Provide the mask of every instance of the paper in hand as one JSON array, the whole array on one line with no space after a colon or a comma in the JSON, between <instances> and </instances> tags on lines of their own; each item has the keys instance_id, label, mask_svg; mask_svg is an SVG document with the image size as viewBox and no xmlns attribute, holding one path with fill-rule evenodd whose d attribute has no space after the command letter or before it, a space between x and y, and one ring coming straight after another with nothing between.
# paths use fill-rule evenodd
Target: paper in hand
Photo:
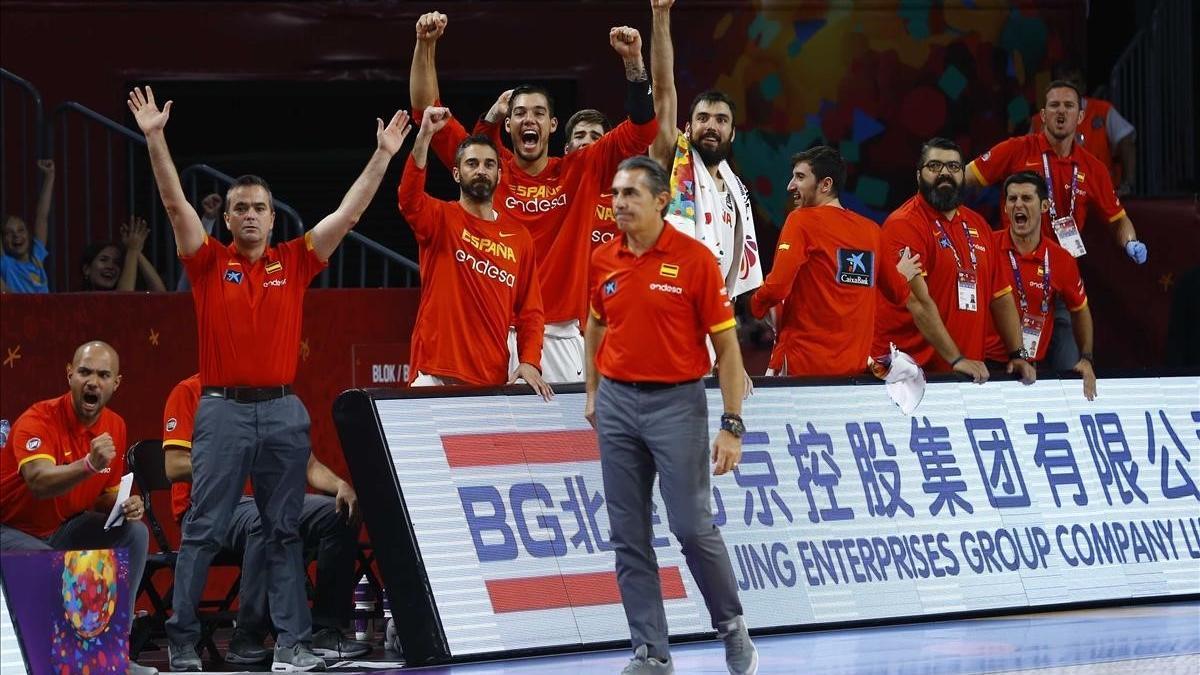
<instances>
[{"instance_id":1,"label":"paper in hand","mask_svg":"<svg viewBox=\"0 0 1200 675\"><path fill-rule=\"evenodd\" d=\"M104 530L108 530L114 527L118 527L124 524L125 520L123 509L123 504L130 497L133 481L133 474L131 472L122 476L116 500L105 523Z\"/></svg>"}]
</instances>

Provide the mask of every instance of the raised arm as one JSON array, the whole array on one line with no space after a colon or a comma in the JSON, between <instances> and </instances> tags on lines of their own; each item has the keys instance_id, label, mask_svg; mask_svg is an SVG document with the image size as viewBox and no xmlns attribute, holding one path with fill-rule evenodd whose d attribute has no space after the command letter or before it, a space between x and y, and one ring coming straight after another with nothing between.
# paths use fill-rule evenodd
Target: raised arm
<instances>
[{"instance_id":1,"label":"raised arm","mask_svg":"<svg viewBox=\"0 0 1200 675\"><path fill-rule=\"evenodd\" d=\"M435 64L436 43L443 33L449 18L440 12L431 12L422 15L418 20L416 26L416 41L409 77L410 102L415 114L419 115L422 110L435 104L440 97Z\"/></svg>"},{"instance_id":2,"label":"raised arm","mask_svg":"<svg viewBox=\"0 0 1200 675\"><path fill-rule=\"evenodd\" d=\"M377 117L377 147L360 175L343 198L337 209L318 223L311 231L311 240L314 252L320 260L327 260L345 236L355 225L372 200L392 158L398 151L411 128L408 112L398 110L386 125Z\"/></svg>"},{"instance_id":3,"label":"raised arm","mask_svg":"<svg viewBox=\"0 0 1200 675\"><path fill-rule=\"evenodd\" d=\"M152 89L147 85L144 92L138 87L130 92L128 105L147 141L151 164L162 202L172 226L177 244L178 253L182 256L191 256L202 246L207 236L199 216L184 194L177 171L169 152L164 132L173 102L168 100L160 111L156 103Z\"/></svg>"},{"instance_id":4,"label":"raised arm","mask_svg":"<svg viewBox=\"0 0 1200 675\"><path fill-rule=\"evenodd\" d=\"M678 102L673 73L674 57L670 26L670 10L675 0L651 0L652 16L651 67L654 107L659 126L659 131L650 149L650 156L670 172L673 161L678 132L677 126Z\"/></svg>"},{"instance_id":5,"label":"raised arm","mask_svg":"<svg viewBox=\"0 0 1200 675\"><path fill-rule=\"evenodd\" d=\"M39 195L35 215L33 237L44 245L47 243L49 224L49 216L51 208L55 175L55 165L52 159L38 160L37 165L43 176L43 181Z\"/></svg>"}]
</instances>

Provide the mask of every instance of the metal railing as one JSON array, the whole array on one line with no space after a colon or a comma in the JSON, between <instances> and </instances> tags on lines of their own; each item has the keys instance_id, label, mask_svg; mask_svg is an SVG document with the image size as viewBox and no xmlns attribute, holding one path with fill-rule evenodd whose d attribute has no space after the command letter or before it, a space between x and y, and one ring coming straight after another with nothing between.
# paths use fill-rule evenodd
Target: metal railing
<instances>
[{"instance_id":1,"label":"metal railing","mask_svg":"<svg viewBox=\"0 0 1200 675\"><path fill-rule=\"evenodd\" d=\"M0 218L18 214L31 227L40 183L35 164L37 159L44 158L44 114L41 94L30 82L5 69L0 68L0 165L5 170L0 182Z\"/></svg>"},{"instance_id":2,"label":"metal railing","mask_svg":"<svg viewBox=\"0 0 1200 675\"><path fill-rule=\"evenodd\" d=\"M1137 136L1137 166L1134 187L1135 194L1151 196L1167 195L1195 188L1196 180L1194 79L1196 75L1192 36L1194 0L1161 0L1153 12L1149 25L1139 31L1113 68L1109 82L1112 104L1135 125Z\"/></svg>"},{"instance_id":3,"label":"metal railing","mask_svg":"<svg viewBox=\"0 0 1200 675\"><path fill-rule=\"evenodd\" d=\"M50 135L59 164L59 180L48 245L55 259L48 270L55 288L66 291L79 287L80 255L86 246L96 240L115 240L118 225L134 214L147 220L151 233L143 252L159 272L169 290L177 287L182 270L176 258L174 237L150 167L144 136L78 103L70 102L57 106L51 118ZM360 234L351 232L335 253L329 267L320 275L320 287L413 286L419 278L418 264ZM179 176L191 203L199 207L200 199L213 191L223 196L235 178L204 163L184 167ZM303 218L293 207L276 198L274 202L277 218L273 240L277 242L304 233ZM214 235L222 239L223 228L215 228Z\"/></svg>"}]
</instances>

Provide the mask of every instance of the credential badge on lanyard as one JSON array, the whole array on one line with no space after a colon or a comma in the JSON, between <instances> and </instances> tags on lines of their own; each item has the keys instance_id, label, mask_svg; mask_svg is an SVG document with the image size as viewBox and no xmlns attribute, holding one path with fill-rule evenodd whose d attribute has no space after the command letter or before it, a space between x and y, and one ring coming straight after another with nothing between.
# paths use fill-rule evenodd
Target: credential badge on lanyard
<instances>
[{"instance_id":1,"label":"credential badge on lanyard","mask_svg":"<svg viewBox=\"0 0 1200 675\"><path fill-rule=\"evenodd\" d=\"M1051 290L1051 280L1049 247L1045 249L1043 260L1042 297L1039 314L1030 313L1026 289L1023 283L1018 262L1011 249L1008 253L1013 272L1021 319L1023 345L1032 358L1036 359L1046 319L1048 315Z\"/></svg>"},{"instance_id":2,"label":"credential badge on lanyard","mask_svg":"<svg viewBox=\"0 0 1200 675\"><path fill-rule=\"evenodd\" d=\"M935 223L943 239L947 242L956 262L956 271L958 298L958 308L963 311L976 312L978 308L977 258L970 230L964 218L961 223L969 252L970 268L965 267L962 260L947 231L938 219L935 219Z\"/></svg>"},{"instance_id":3,"label":"credential badge on lanyard","mask_svg":"<svg viewBox=\"0 0 1200 675\"><path fill-rule=\"evenodd\" d=\"M1049 160L1049 153L1043 153L1043 167L1047 184L1049 188L1049 213L1051 220L1051 227L1058 241L1072 256L1077 258L1086 254L1086 249L1074 217L1079 173L1077 164L1072 163L1072 179L1069 187L1070 193L1070 205L1068 213L1062 216L1058 215L1054 194L1055 184L1051 174Z\"/></svg>"}]
</instances>

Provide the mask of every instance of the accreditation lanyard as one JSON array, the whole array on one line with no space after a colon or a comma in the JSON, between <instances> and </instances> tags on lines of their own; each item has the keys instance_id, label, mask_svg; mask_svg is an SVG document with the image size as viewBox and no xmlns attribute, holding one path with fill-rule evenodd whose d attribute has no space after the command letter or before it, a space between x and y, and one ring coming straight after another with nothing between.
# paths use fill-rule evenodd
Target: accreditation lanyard
<instances>
[{"instance_id":1,"label":"accreditation lanyard","mask_svg":"<svg viewBox=\"0 0 1200 675\"><path fill-rule=\"evenodd\" d=\"M1051 174L1049 159L1049 153L1047 152L1042 155L1044 173L1049 190L1048 200L1049 202L1049 214L1052 221L1058 220L1055 196L1055 182ZM1078 165L1072 162L1072 177L1070 185L1070 192L1069 211L1064 217L1073 219L1075 210L1078 181L1079 176Z\"/></svg>"},{"instance_id":2,"label":"accreditation lanyard","mask_svg":"<svg viewBox=\"0 0 1200 675\"><path fill-rule=\"evenodd\" d=\"M1027 316L1029 312L1026 289L1023 283L1017 258L1010 249L1008 253L1014 276L1020 309L1022 316ZM1049 248L1044 251L1042 284L1043 294L1040 310L1040 317L1047 316L1049 309L1051 271L1050 267Z\"/></svg>"},{"instance_id":3,"label":"accreditation lanyard","mask_svg":"<svg viewBox=\"0 0 1200 675\"><path fill-rule=\"evenodd\" d=\"M942 240L946 248L949 248L955 258L958 272L968 272L973 275L977 267L977 258L970 230L965 220L960 221L963 229L967 244L971 266L969 269L964 267L961 257L957 251L945 228L939 220L935 218L935 225L938 229Z\"/></svg>"}]
</instances>

